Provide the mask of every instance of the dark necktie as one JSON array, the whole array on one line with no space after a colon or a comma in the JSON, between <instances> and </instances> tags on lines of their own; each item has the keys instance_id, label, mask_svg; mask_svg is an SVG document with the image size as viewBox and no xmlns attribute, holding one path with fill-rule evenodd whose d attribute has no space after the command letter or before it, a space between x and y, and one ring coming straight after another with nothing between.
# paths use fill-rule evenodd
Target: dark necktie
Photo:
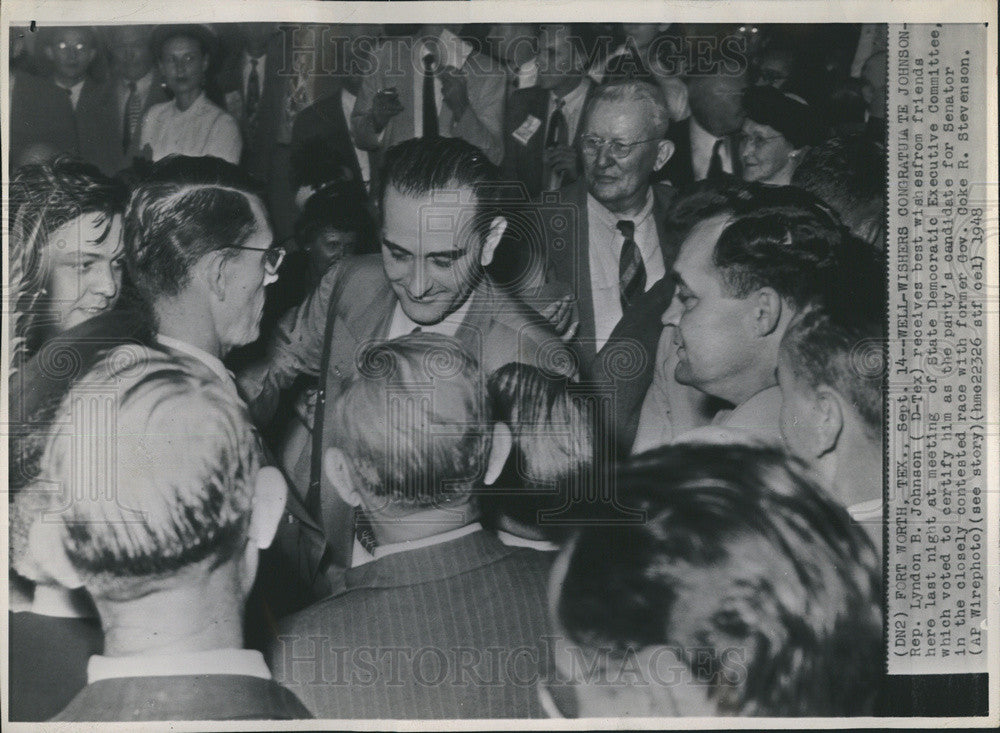
<instances>
[{"instance_id":1,"label":"dark necktie","mask_svg":"<svg viewBox=\"0 0 1000 733\"><path fill-rule=\"evenodd\" d=\"M710 162L706 178L710 180L716 180L721 177L724 171L722 160L722 147L725 142L724 138L720 138L715 141L713 147Z\"/></svg>"},{"instance_id":2,"label":"dark necktie","mask_svg":"<svg viewBox=\"0 0 1000 733\"><path fill-rule=\"evenodd\" d=\"M246 94L245 111L245 118L247 122L248 129L252 132L256 124L256 115L260 100L260 80L258 68L258 59L254 58L250 58L251 69L248 78Z\"/></svg>"},{"instance_id":3,"label":"dark necktie","mask_svg":"<svg viewBox=\"0 0 1000 733\"><path fill-rule=\"evenodd\" d=\"M565 104L565 100L561 98L556 101L555 107L549 119L546 137L546 147L561 146L566 145L568 141L568 128L566 119L562 110Z\"/></svg>"},{"instance_id":4,"label":"dark necktie","mask_svg":"<svg viewBox=\"0 0 1000 733\"><path fill-rule=\"evenodd\" d=\"M428 54L423 57L423 137L435 137L439 136L438 121L438 114L434 86L434 65L436 60L434 54Z\"/></svg>"},{"instance_id":5,"label":"dark necktie","mask_svg":"<svg viewBox=\"0 0 1000 733\"><path fill-rule=\"evenodd\" d=\"M137 85L135 81L129 81L129 93L125 105L123 121L123 132L122 147L123 153L127 153L136 129L141 111L141 101L137 89Z\"/></svg>"},{"instance_id":6,"label":"dark necktie","mask_svg":"<svg viewBox=\"0 0 1000 733\"><path fill-rule=\"evenodd\" d=\"M616 225L624 238L619 265L619 279L621 304L623 312L645 291L646 273L640 252L634 238L635 230L635 223L630 220L619 220Z\"/></svg>"}]
</instances>

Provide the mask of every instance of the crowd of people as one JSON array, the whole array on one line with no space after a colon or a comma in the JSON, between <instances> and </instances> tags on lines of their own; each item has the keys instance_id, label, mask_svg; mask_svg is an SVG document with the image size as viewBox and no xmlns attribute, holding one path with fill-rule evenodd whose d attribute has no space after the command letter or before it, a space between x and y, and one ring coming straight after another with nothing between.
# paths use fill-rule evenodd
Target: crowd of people
<instances>
[{"instance_id":1,"label":"crowd of people","mask_svg":"<svg viewBox=\"0 0 1000 733\"><path fill-rule=\"evenodd\" d=\"M884 342L885 27L871 26L600 24L387 27L253 24L13 28L10 41L10 471L10 719L72 721L868 715L883 709L882 501Z\"/></svg>"}]
</instances>

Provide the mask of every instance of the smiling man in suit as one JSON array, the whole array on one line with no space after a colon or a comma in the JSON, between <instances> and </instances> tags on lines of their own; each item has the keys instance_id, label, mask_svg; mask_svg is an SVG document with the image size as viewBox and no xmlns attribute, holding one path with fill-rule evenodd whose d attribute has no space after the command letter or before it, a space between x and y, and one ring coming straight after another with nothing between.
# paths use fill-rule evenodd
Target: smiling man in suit
<instances>
[{"instance_id":1,"label":"smiling man in suit","mask_svg":"<svg viewBox=\"0 0 1000 733\"><path fill-rule=\"evenodd\" d=\"M441 138L408 140L389 151L383 173L381 254L349 257L328 272L310 296L280 321L266 360L243 371L238 380L258 420L265 423L273 416L281 391L289 388L300 374L320 378L315 414L304 417L312 436L291 436L300 446L297 459L285 451L289 475L315 517L322 514L335 565L349 568L352 554L353 514L329 491L320 492L319 449L327 423L326 395L335 396L357 369L357 355L368 342L392 339L418 330L443 334L456 339L489 372L513 360L571 370L574 362L552 330L532 310L497 288L484 272L506 228L506 220L489 204L490 189L497 184L498 170L481 151L461 139ZM310 571L313 583L322 571L317 557Z\"/></svg>"}]
</instances>

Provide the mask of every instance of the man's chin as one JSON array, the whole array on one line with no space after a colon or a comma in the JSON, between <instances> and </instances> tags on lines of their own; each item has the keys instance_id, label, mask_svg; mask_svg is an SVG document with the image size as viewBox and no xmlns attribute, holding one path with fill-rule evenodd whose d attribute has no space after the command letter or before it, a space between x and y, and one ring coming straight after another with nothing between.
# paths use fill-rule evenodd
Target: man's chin
<instances>
[{"instance_id":1,"label":"man's chin","mask_svg":"<svg viewBox=\"0 0 1000 733\"><path fill-rule=\"evenodd\" d=\"M676 365L674 376L676 382L686 386L696 386L694 376L690 366L686 361L681 361Z\"/></svg>"}]
</instances>

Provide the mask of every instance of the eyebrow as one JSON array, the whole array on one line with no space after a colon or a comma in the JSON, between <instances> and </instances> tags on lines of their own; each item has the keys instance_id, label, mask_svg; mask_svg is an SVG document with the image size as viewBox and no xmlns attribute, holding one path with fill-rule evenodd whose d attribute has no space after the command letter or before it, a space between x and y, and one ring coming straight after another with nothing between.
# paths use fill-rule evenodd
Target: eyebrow
<instances>
[{"instance_id":1,"label":"eyebrow","mask_svg":"<svg viewBox=\"0 0 1000 733\"><path fill-rule=\"evenodd\" d=\"M430 252L424 254L424 258L441 257L448 257L452 259L458 259L466 254L467 249L463 247L453 249ZM382 239L383 245L389 248L399 250L409 254L414 255L411 251L395 243L383 236Z\"/></svg>"}]
</instances>

